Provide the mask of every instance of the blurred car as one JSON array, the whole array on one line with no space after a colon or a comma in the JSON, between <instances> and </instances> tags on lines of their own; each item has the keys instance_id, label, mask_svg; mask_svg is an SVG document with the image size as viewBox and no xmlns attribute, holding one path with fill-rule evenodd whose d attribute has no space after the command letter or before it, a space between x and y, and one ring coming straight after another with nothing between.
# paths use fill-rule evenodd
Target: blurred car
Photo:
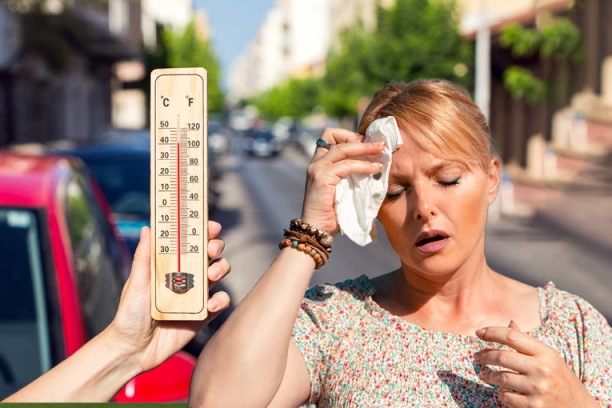
<instances>
[{"instance_id":1,"label":"blurred car","mask_svg":"<svg viewBox=\"0 0 612 408\"><path fill-rule=\"evenodd\" d=\"M251 129L246 133L245 140L245 150L250 156L265 157L273 157L278 155L282 149L281 143L276 139L271 131L266 129L261 130Z\"/></svg>"},{"instance_id":2,"label":"blurred car","mask_svg":"<svg viewBox=\"0 0 612 408\"><path fill-rule=\"evenodd\" d=\"M77 147L69 150L64 150L53 152L57 154L73 156L83 160L100 186L109 203L117 220L119 232L125 239L132 255L135 250L139 240L140 229L144 226L150 226L150 147L146 145L123 145L113 142L90 146ZM212 182L209 182L209 211L214 209L218 196L211 187Z\"/></svg>"},{"instance_id":3,"label":"blurred car","mask_svg":"<svg viewBox=\"0 0 612 408\"><path fill-rule=\"evenodd\" d=\"M125 276L129 273L130 261L126 248L118 236L110 209L96 183L89 175L80 161L61 157L25 156L0 151L0 258L2 262L0 275L0 400L20 389L74 353L88 341L105 329L115 316ZM181 351L159 367L133 379L115 396L114 401L133 402L153 402L182 401L187 400L191 375L195 366L195 358Z\"/></svg>"},{"instance_id":4,"label":"blurred car","mask_svg":"<svg viewBox=\"0 0 612 408\"><path fill-rule=\"evenodd\" d=\"M220 157L228 153L229 149L229 141L227 136L224 132L220 123L216 121L209 120L208 125L208 145L209 151L217 157Z\"/></svg>"},{"instance_id":5,"label":"blurred car","mask_svg":"<svg viewBox=\"0 0 612 408\"><path fill-rule=\"evenodd\" d=\"M53 152L57 154L77 157L83 161L100 187L109 204L116 219L119 232L126 242L132 256L138 244L141 227L150 225L150 159L149 148L125 147L110 145L95 146L77 148Z\"/></svg>"},{"instance_id":6,"label":"blurred car","mask_svg":"<svg viewBox=\"0 0 612 408\"><path fill-rule=\"evenodd\" d=\"M144 226L150 226L150 155L149 132L131 133L118 132L108 136L107 140L92 146L77 147L69 150L54 151L53 153L78 158L84 162L109 203L116 220L119 233L126 243L132 257L139 242L140 229ZM205 328L199 332L184 349L196 357L214 333L228 317L231 312L231 308L219 316ZM212 187L213 183L209 180L209 211L214 210L219 196ZM214 292L224 290L224 286L221 282L215 286Z\"/></svg>"}]
</instances>

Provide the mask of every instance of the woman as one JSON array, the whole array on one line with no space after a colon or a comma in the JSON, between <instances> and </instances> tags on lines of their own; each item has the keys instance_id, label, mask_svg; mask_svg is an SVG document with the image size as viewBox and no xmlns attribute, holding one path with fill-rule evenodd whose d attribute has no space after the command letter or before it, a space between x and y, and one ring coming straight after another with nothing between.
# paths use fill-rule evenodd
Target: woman
<instances>
[{"instance_id":1,"label":"woman","mask_svg":"<svg viewBox=\"0 0 612 408\"><path fill-rule=\"evenodd\" d=\"M537 289L494 272L485 260L485 226L488 206L495 200L499 183L499 161L491 155L490 132L483 116L464 91L448 82L433 80L388 85L377 92L361 120L361 135L376 118L396 117L404 144L393 154L387 196L377 216L401 262L401 268L371 280L365 276L339 284L316 286L301 299L315 268L321 267L329 253L302 236L294 224L274 263L201 354L191 386L190 404L209 407L295 407L308 401L321 407L453 406L470 407L591 407L612 404L612 330L603 317L585 300L555 288L552 283ZM342 129L327 129L321 137L333 146L318 148L309 168L302 220L332 235L338 228L334 207L335 187L346 174L376 174L381 168L374 163L383 146L362 142L362 136ZM311 245L323 256L316 259L295 247L294 240Z\"/></svg>"},{"instance_id":2,"label":"woman","mask_svg":"<svg viewBox=\"0 0 612 408\"><path fill-rule=\"evenodd\" d=\"M116 316L108 328L85 345L73 355L33 382L2 402L97 402L108 401L130 380L137 375L156 367L180 350L203 328L213 319L229 306L230 300L226 292L218 292L208 300L209 317L203 322L159 322L151 320L150 307L150 253L151 245L149 228L145 227L141 231L140 241L136 250L130 276L124 288ZM209 235L208 254L211 259L220 255L224 247L223 241L217 238L222 226L215 222L209 222ZM210 288L230 271L230 265L224 258L215 259L208 271Z\"/></svg>"}]
</instances>

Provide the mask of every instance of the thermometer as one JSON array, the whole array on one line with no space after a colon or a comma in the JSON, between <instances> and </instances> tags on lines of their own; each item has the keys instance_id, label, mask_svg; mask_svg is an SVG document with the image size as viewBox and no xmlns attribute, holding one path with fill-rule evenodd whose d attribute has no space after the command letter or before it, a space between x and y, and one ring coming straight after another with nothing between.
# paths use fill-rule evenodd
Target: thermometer
<instances>
[{"instance_id":1,"label":"thermometer","mask_svg":"<svg viewBox=\"0 0 612 408\"><path fill-rule=\"evenodd\" d=\"M208 231L207 196L208 192L207 169L207 71L202 68L157 69L151 73L151 290L151 316L157 320L204 320L207 316L208 286L207 274L208 262L207 253Z\"/></svg>"}]
</instances>

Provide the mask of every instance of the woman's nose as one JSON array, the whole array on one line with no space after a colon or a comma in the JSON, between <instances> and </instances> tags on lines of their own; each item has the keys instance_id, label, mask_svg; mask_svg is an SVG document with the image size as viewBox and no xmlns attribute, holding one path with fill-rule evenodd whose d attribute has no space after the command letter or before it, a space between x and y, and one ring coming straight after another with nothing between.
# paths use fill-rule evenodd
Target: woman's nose
<instances>
[{"instance_id":1,"label":"woman's nose","mask_svg":"<svg viewBox=\"0 0 612 408\"><path fill-rule=\"evenodd\" d=\"M413 218L417 221L422 220L426 221L436 216L437 212L434 208L431 201L431 196L428 192L423 189L415 189L414 193L415 203Z\"/></svg>"}]
</instances>

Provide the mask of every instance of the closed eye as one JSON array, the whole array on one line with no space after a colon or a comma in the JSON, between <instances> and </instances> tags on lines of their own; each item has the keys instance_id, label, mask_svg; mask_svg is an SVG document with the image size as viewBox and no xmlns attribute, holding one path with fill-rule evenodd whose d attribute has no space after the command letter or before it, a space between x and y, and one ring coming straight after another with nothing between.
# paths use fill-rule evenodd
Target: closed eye
<instances>
[{"instance_id":1,"label":"closed eye","mask_svg":"<svg viewBox=\"0 0 612 408\"><path fill-rule=\"evenodd\" d=\"M403 188L403 189L390 193L387 194L386 198L389 200L393 200L399 197L403 192L407 190L407 188Z\"/></svg>"},{"instance_id":2,"label":"closed eye","mask_svg":"<svg viewBox=\"0 0 612 408\"><path fill-rule=\"evenodd\" d=\"M449 181L443 181L445 180L438 181L439 184L445 187L448 187L459 184L459 181L461 177L461 175L456 178L456 179Z\"/></svg>"}]
</instances>

